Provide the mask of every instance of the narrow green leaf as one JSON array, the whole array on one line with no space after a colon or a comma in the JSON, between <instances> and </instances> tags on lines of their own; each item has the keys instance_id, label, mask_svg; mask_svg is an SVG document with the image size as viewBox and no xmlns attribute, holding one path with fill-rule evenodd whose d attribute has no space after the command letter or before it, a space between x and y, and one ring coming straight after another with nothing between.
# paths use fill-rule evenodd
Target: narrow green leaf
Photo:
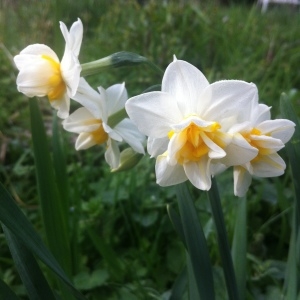
<instances>
[{"instance_id":1,"label":"narrow green leaf","mask_svg":"<svg viewBox=\"0 0 300 300\"><path fill-rule=\"evenodd\" d=\"M208 192L208 196L210 201L214 220L216 227L218 241L220 254L223 266L223 268L228 295L230 300L235 300L239 299L234 269L228 240L227 235L223 213L221 203L220 196L219 196L217 184L215 178L212 178L212 184L211 188Z\"/></svg>"},{"instance_id":2,"label":"narrow green leaf","mask_svg":"<svg viewBox=\"0 0 300 300\"><path fill-rule=\"evenodd\" d=\"M188 252L186 252L187 269L188 277L188 288L189 300L193 300L202 299L200 295L195 276L193 269L193 264L191 261L191 260L190 256Z\"/></svg>"},{"instance_id":3,"label":"narrow green leaf","mask_svg":"<svg viewBox=\"0 0 300 300\"><path fill-rule=\"evenodd\" d=\"M181 221L180 217L175 210L169 203L167 206L167 208L168 214L171 221L176 232L179 236L181 240L186 248L187 250L186 239L185 241L184 230Z\"/></svg>"},{"instance_id":4,"label":"narrow green leaf","mask_svg":"<svg viewBox=\"0 0 300 300\"><path fill-rule=\"evenodd\" d=\"M239 295L239 299L246 299L246 274L247 274L246 270L247 256L246 258L247 250L247 203L246 196L242 198L238 199L238 206L236 215L236 219L232 247L232 256L234 268L236 276L238 293Z\"/></svg>"},{"instance_id":5,"label":"narrow green leaf","mask_svg":"<svg viewBox=\"0 0 300 300\"><path fill-rule=\"evenodd\" d=\"M3 225L2 227L9 247L11 253L17 269L23 283L27 291L28 296L31 299L55 300L55 297L53 293L39 266L34 257L21 240L16 237L7 227Z\"/></svg>"},{"instance_id":6,"label":"narrow green leaf","mask_svg":"<svg viewBox=\"0 0 300 300\"><path fill-rule=\"evenodd\" d=\"M296 213L294 209L293 217L291 233L288 256L286 272L285 277L284 287L286 291L286 299L297 299L298 287L298 283L297 285L298 279L298 275L297 267L298 269L297 258L298 255L296 249L297 249L296 244L297 226L296 217Z\"/></svg>"},{"instance_id":7,"label":"narrow green leaf","mask_svg":"<svg viewBox=\"0 0 300 300\"><path fill-rule=\"evenodd\" d=\"M0 277L0 299L13 300L20 300L16 295L2 279Z\"/></svg>"},{"instance_id":8,"label":"narrow green leaf","mask_svg":"<svg viewBox=\"0 0 300 300\"><path fill-rule=\"evenodd\" d=\"M177 185L177 195L180 215L184 234L191 263L192 275L192 279L189 275L189 280L195 280L197 290L200 298L189 298L193 300L200 299L204 300L208 299L212 300L215 299L212 271L209 254L204 233L198 218L195 207L187 186L186 183Z\"/></svg>"},{"instance_id":9,"label":"narrow green leaf","mask_svg":"<svg viewBox=\"0 0 300 300\"><path fill-rule=\"evenodd\" d=\"M297 220L298 228L300 225L300 174L299 170L300 162L300 126L298 118L288 96L282 93L280 101L280 107L282 116L294 122L296 125L294 134L291 139L286 145L285 148L287 152L289 158L292 171L292 178L293 182L296 201Z\"/></svg>"},{"instance_id":10,"label":"narrow green leaf","mask_svg":"<svg viewBox=\"0 0 300 300\"><path fill-rule=\"evenodd\" d=\"M69 205L70 207L69 198L69 185L68 181L66 161L65 156L60 129L58 123L58 118L56 114L54 114L53 119L53 125L52 129L53 135L52 141L53 151L53 159L54 165L53 163L55 174L56 182L60 196L62 207L63 217L65 225L69 224ZM69 237L68 231L67 236Z\"/></svg>"},{"instance_id":11,"label":"narrow green leaf","mask_svg":"<svg viewBox=\"0 0 300 300\"><path fill-rule=\"evenodd\" d=\"M6 190L0 182L0 221L18 238L23 242L25 246L54 272L69 288L73 295L79 299L85 299L83 295L78 291L74 287L68 278L63 270L57 262L49 250L45 246L41 238L35 231L32 225L26 218L14 201L10 195Z\"/></svg>"},{"instance_id":12,"label":"narrow green leaf","mask_svg":"<svg viewBox=\"0 0 300 300\"><path fill-rule=\"evenodd\" d=\"M70 246L68 238L66 221L64 216L65 212L62 200L59 196L54 174L53 165L50 155L48 141L40 110L36 99L30 99L30 110L31 128L37 180L42 215L47 242L52 253L66 272L71 276L71 272L70 268L71 264Z\"/></svg>"},{"instance_id":13,"label":"narrow green leaf","mask_svg":"<svg viewBox=\"0 0 300 300\"><path fill-rule=\"evenodd\" d=\"M187 269L186 266L178 276L173 285L171 290L172 290L169 300L182 300L188 283L188 278Z\"/></svg>"}]
</instances>

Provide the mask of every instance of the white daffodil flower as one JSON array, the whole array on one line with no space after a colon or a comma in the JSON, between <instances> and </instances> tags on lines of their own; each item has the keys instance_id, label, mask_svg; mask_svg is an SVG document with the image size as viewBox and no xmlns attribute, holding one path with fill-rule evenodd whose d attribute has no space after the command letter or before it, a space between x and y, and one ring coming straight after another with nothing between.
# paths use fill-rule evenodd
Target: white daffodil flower
<instances>
[{"instance_id":1,"label":"white daffodil flower","mask_svg":"<svg viewBox=\"0 0 300 300\"><path fill-rule=\"evenodd\" d=\"M125 103L128 98L125 84L117 84L112 86L105 90L101 87L98 88L100 93L96 92L82 77L77 92L73 99L84 106L78 109L62 122L65 130L79 134L75 146L76 150L86 149L95 145L106 144L105 159L112 169L118 168L120 161L120 151L117 143L124 141L130 145L136 152L145 154L143 144L145 137L138 131L136 127L130 119L126 118L121 121L112 129L108 124L108 117L124 108Z\"/></svg>"},{"instance_id":2,"label":"white daffodil flower","mask_svg":"<svg viewBox=\"0 0 300 300\"><path fill-rule=\"evenodd\" d=\"M39 97L48 96L51 106L58 110L58 116L65 119L69 114L70 100L75 94L79 83L81 68L78 58L82 40L83 32L83 26L80 18L78 21L74 22L69 31L64 23L60 21L60 27L66 43L63 57L61 62L54 51L49 47L43 44L34 44L27 47L14 57L14 61L19 71L17 79L17 86L19 91L30 97L36 96Z\"/></svg>"},{"instance_id":3,"label":"white daffodil flower","mask_svg":"<svg viewBox=\"0 0 300 300\"><path fill-rule=\"evenodd\" d=\"M282 119L270 120L270 107L260 103L252 112L249 123L248 121L235 128L232 128L232 132L236 132L235 136L239 135L245 138L249 144L258 150L257 156L250 161L244 164L238 165L234 167L234 194L240 197L245 195L251 183L253 175L259 177L274 177L282 175L286 167L285 163L282 158L276 152L283 148L285 144L290 140L295 130L295 125L291 120Z\"/></svg>"},{"instance_id":4,"label":"white daffodil flower","mask_svg":"<svg viewBox=\"0 0 300 300\"><path fill-rule=\"evenodd\" d=\"M156 163L156 173L157 183L162 186L169 186L190 180L193 185L202 190L209 190L211 186L211 177L216 169L220 169L225 165L221 162L218 168L218 160L225 157L229 157L227 163L233 165L236 161L245 163L257 156L257 149L253 147L242 138L234 140L234 146L227 150L227 146L232 142L232 135L228 133L231 127L238 123L242 123L249 118L252 109L257 103L257 89L255 85L235 80L221 81L210 84L202 73L196 68L187 62L174 59L175 60L168 66L163 77L162 86L162 91L146 93L129 99L125 106L130 119L136 124L140 131L149 137L147 148L150 155L157 158Z\"/></svg>"}]
</instances>

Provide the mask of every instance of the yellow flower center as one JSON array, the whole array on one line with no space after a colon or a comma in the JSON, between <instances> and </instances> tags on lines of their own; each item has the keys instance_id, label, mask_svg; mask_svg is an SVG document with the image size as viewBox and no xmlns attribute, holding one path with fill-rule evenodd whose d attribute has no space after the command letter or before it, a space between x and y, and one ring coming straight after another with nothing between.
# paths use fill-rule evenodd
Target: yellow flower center
<instances>
[{"instance_id":1,"label":"yellow flower center","mask_svg":"<svg viewBox=\"0 0 300 300\"><path fill-rule=\"evenodd\" d=\"M201 157L208 153L210 149L203 139L208 138L220 147L224 148L226 146L222 140L223 133L219 131L221 127L219 123L215 122L210 125L205 127L201 127L192 122L186 128L182 130L179 134L180 141L183 145L180 150L176 154L176 158L179 164L186 163L190 161L200 161ZM169 139L171 139L175 132L172 129L168 134Z\"/></svg>"},{"instance_id":2,"label":"yellow flower center","mask_svg":"<svg viewBox=\"0 0 300 300\"><path fill-rule=\"evenodd\" d=\"M42 55L42 58L46 60L50 63L52 70L52 74L49 79L48 83L50 87L49 91L47 95L50 102L53 101L60 99L64 94L66 90L66 85L62 77L61 71L60 68L60 63L56 61L50 57L46 55Z\"/></svg>"},{"instance_id":3,"label":"yellow flower center","mask_svg":"<svg viewBox=\"0 0 300 300\"><path fill-rule=\"evenodd\" d=\"M256 157L250 161L253 162L258 161L263 159L263 155L264 156L269 154L273 152L270 149L262 147L261 145L261 141L252 139L251 135L252 136L260 136L262 135L260 130L256 128L253 128L252 130L246 133L242 133L242 135L248 142L251 146L255 147L259 151Z\"/></svg>"},{"instance_id":4,"label":"yellow flower center","mask_svg":"<svg viewBox=\"0 0 300 300\"><path fill-rule=\"evenodd\" d=\"M85 122L85 125L92 125L99 124L99 128L91 132L90 133L92 138L95 143L96 144L100 144L105 143L108 139L108 135L105 131L103 127L103 123L101 119L92 119Z\"/></svg>"}]
</instances>

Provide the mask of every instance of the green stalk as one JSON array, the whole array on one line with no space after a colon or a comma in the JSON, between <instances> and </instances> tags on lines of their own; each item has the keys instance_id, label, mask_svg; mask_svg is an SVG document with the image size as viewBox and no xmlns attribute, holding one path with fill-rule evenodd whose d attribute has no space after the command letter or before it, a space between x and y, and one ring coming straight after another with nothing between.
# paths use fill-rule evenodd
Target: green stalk
<instances>
[{"instance_id":1,"label":"green stalk","mask_svg":"<svg viewBox=\"0 0 300 300\"><path fill-rule=\"evenodd\" d=\"M212 268L211 264L205 236L200 222L191 196L186 183L177 185L177 193L178 203L181 221L181 225L178 227L182 227L184 235L183 240L186 244L188 252L187 258L187 262L189 278L189 292L191 300L201 299L204 300L208 299L212 300L215 299L214 285L213 282ZM181 228L178 232L182 232Z\"/></svg>"},{"instance_id":2,"label":"green stalk","mask_svg":"<svg viewBox=\"0 0 300 300\"><path fill-rule=\"evenodd\" d=\"M247 211L246 206L247 202L246 197L238 199L238 207L236 216L236 220L233 240L232 247L232 255L234 268L236 276L238 293L239 295L239 299L246 299L246 266L247 260L246 256L247 252Z\"/></svg>"},{"instance_id":3,"label":"green stalk","mask_svg":"<svg viewBox=\"0 0 300 300\"><path fill-rule=\"evenodd\" d=\"M223 264L223 268L228 295L230 300L237 300L239 299L234 269L228 240L227 235L223 213L222 209L221 202L216 181L213 177L212 180L212 186L208 193L208 197L210 201L214 220L216 228L219 247L221 258Z\"/></svg>"}]
</instances>

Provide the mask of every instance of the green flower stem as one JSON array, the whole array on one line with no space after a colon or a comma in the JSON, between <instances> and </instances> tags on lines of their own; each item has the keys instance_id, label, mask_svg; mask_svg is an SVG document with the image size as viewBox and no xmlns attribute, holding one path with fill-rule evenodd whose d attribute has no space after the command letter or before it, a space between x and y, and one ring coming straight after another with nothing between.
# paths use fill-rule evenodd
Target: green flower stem
<instances>
[{"instance_id":1,"label":"green flower stem","mask_svg":"<svg viewBox=\"0 0 300 300\"><path fill-rule=\"evenodd\" d=\"M197 300L199 299L204 300L208 299L212 300L215 299L215 294L213 281L212 268L205 236L200 222L199 221L195 206L186 183L177 185L177 196L181 222L177 217L174 220L174 214L170 215L172 221L175 226L177 223L177 232L179 232L183 241L186 245L188 253L187 260L189 279L189 288L190 300Z\"/></svg>"},{"instance_id":2,"label":"green flower stem","mask_svg":"<svg viewBox=\"0 0 300 300\"><path fill-rule=\"evenodd\" d=\"M128 118L127 112L126 112L125 108L124 108L120 110L110 116L109 115L108 121L108 125L112 128L113 128L120 122L125 118Z\"/></svg>"},{"instance_id":3,"label":"green flower stem","mask_svg":"<svg viewBox=\"0 0 300 300\"><path fill-rule=\"evenodd\" d=\"M241 197L243 198L238 199L238 205L237 209L235 226L234 235L232 246L232 255L235 273L236 274L237 286L239 294L239 299L246 299L246 278L247 248L247 202L246 197Z\"/></svg>"},{"instance_id":4,"label":"green flower stem","mask_svg":"<svg viewBox=\"0 0 300 300\"><path fill-rule=\"evenodd\" d=\"M157 66L146 58L135 53L123 51L122 52L118 52L111 55L98 60L87 63L81 65L82 69L81 74L82 77L99 73L106 69L111 68L116 68L126 66L132 66L142 64L146 64L150 66L153 70L163 75L163 71Z\"/></svg>"},{"instance_id":5,"label":"green flower stem","mask_svg":"<svg viewBox=\"0 0 300 300\"><path fill-rule=\"evenodd\" d=\"M226 284L229 297L230 300L237 300L239 299L237 287L235 274L232 260L231 253L228 241L224 218L221 203L217 185L216 181L213 177L212 182L212 186L208 193L208 197L210 201L214 220L217 232L217 235L220 252Z\"/></svg>"}]
</instances>

